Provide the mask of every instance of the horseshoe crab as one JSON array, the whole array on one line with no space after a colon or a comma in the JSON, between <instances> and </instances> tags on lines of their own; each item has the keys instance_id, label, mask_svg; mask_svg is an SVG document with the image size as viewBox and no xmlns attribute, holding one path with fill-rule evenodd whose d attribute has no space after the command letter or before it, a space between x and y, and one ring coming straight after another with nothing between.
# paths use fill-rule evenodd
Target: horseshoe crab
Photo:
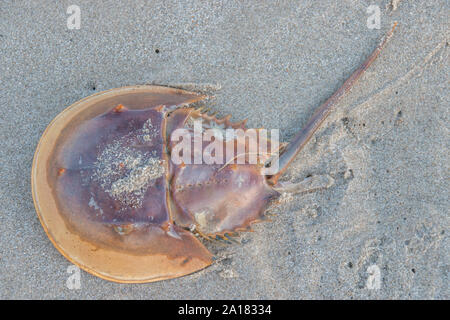
<instances>
[{"instance_id":1,"label":"horseshoe crab","mask_svg":"<svg viewBox=\"0 0 450 320\"><path fill-rule=\"evenodd\" d=\"M104 279L119 282L149 282L183 276L209 266L212 262L212 255L195 235L210 238L225 238L248 229L252 223L263 219L265 209L270 201L278 197L278 179L328 115L339 100L372 63L393 33L393 28L367 59L324 104L320 106L306 125L280 153L276 170L267 175L262 171L273 166L273 159L267 154L259 154L264 162L237 164L231 162L216 164L175 162L170 159L176 146L172 138L175 131L181 128L192 131L191 120L202 120L202 128L239 129L246 131L245 122L231 123L228 117L219 119L192 105L203 99L204 95L173 88L147 85L120 88L98 93L77 102L58 115L45 130L37 147L32 166L32 190L35 207L44 230L57 249L69 260L83 269ZM221 143L231 141L234 149L242 142L232 135L231 139L213 138ZM250 153L244 141L244 154ZM201 144L200 151L205 151L207 145ZM266 140L271 146L274 141Z\"/></svg>"}]
</instances>

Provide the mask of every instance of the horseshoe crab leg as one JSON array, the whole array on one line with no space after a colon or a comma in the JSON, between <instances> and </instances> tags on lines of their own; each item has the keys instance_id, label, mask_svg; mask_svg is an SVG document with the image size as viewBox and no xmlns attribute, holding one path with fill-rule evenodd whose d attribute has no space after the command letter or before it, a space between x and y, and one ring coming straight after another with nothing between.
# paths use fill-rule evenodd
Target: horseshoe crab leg
<instances>
[{"instance_id":1,"label":"horseshoe crab leg","mask_svg":"<svg viewBox=\"0 0 450 320\"><path fill-rule=\"evenodd\" d=\"M276 173L269 177L269 181L274 184L276 184L278 179L284 172L296 156L302 149L328 116L338 102L352 87L355 83L364 73L376 59L389 40L392 36L397 23L396 22L392 28L371 54L358 69L356 69L353 73L334 94L323 103L315 112L303 129L296 134L291 142L287 146L279 157L279 169Z\"/></svg>"}]
</instances>

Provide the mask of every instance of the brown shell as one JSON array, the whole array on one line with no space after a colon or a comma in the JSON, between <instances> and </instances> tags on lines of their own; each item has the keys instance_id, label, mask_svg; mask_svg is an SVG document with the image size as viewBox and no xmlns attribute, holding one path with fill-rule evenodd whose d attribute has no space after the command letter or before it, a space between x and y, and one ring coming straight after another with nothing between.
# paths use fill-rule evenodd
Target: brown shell
<instances>
[{"instance_id":1,"label":"brown shell","mask_svg":"<svg viewBox=\"0 0 450 320\"><path fill-rule=\"evenodd\" d=\"M189 230L194 230L208 237L247 229L252 223L261 219L264 210L270 200L278 195L271 187L261 173L261 165L216 165L198 164L176 165L169 160L173 144L170 139L172 130L183 127L188 128L188 119L202 118L205 126L217 125L226 128L244 128L245 122L232 124L228 118L216 119L188 105L205 97L194 93L158 86L137 86L116 89L96 94L77 102L57 116L44 132L35 154L32 173L33 198L42 225L55 246L65 257L85 270L102 278L120 282L147 282L177 277L194 272L211 264L213 256Z\"/></svg>"}]
</instances>

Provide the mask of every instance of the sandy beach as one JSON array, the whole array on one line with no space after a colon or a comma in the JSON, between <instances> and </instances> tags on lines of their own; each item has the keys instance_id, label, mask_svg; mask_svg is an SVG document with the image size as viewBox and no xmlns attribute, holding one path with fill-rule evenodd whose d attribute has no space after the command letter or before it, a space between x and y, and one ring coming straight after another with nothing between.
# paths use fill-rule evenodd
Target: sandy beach
<instances>
[{"instance_id":1,"label":"sandy beach","mask_svg":"<svg viewBox=\"0 0 450 320\"><path fill-rule=\"evenodd\" d=\"M449 3L443 0L423 1L277 1L220 1L207 4L203 1L75 1L37 0L22 2L4 0L0 5L0 186L0 299L449 299L450 242L449 189ZM129 85L154 84L174 86L213 95L208 105L221 116L231 114L234 121L248 118L248 127L279 129L283 141L289 141L315 111L370 54L396 20L399 24L394 35L378 59L331 114L281 179L295 184L312 178L331 182L310 192L286 193L268 209L272 221L255 225L254 232L241 233L240 244L205 243L217 260L207 269L181 278L146 284L119 284L105 281L81 270L79 288L70 288L66 282L73 272L72 265L53 246L40 224L33 205L30 177L33 155L40 137L51 120L69 105L96 92ZM80 29L69 29L67 9L73 3L80 8ZM369 19L379 9L379 30Z\"/></svg>"}]
</instances>

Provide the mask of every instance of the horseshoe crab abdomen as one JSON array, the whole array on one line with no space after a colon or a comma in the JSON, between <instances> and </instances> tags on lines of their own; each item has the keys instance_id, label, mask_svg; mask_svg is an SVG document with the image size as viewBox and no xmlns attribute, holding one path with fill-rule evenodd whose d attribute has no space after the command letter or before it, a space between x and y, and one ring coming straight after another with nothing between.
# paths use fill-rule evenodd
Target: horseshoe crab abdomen
<instances>
[{"instance_id":1,"label":"horseshoe crab abdomen","mask_svg":"<svg viewBox=\"0 0 450 320\"><path fill-rule=\"evenodd\" d=\"M174 110L168 122L168 138L169 151L174 159L175 145L180 142L172 136L176 129L184 129L191 138L195 136L194 122L201 119L201 132L204 136L199 148L195 149L195 142L191 143L191 152L189 157L184 157L185 162L177 164L171 161L171 182L170 186L171 194L174 204L173 209L174 215L178 224L199 231L201 235L211 236L248 230L251 224L262 219L263 213L271 199L279 195L267 182L263 170L263 163L270 157L266 154L257 154L257 163L251 164L245 154L250 154L249 146L252 142L257 151L261 139L245 140L245 122L231 123L228 117L218 119L191 108ZM211 153L216 155L221 148L216 164L203 158L201 163L196 163L195 155L200 153L204 157ZM233 129L232 134L227 137L226 129ZM211 148L211 141L215 143L217 148ZM237 135L237 130L241 130L242 138ZM209 134L212 140L205 138ZM271 141L264 139L264 144ZM231 156L226 153L231 150ZM238 163L238 158L243 161ZM270 143L267 147L271 149Z\"/></svg>"},{"instance_id":2,"label":"horseshoe crab abdomen","mask_svg":"<svg viewBox=\"0 0 450 320\"><path fill-rule=\"evenodd\" d=\"M230 165L220 170L221 166L203 165L187 165L177 169L172 182L173 196L175 202L183 213L191 217L197 230L206 235L222 235L228 232L245 231L249 228L251 224L261 219L264 211L271 199L279 195L267 183L258 166L246 165Z\"/></svg>"}]
</instances>

